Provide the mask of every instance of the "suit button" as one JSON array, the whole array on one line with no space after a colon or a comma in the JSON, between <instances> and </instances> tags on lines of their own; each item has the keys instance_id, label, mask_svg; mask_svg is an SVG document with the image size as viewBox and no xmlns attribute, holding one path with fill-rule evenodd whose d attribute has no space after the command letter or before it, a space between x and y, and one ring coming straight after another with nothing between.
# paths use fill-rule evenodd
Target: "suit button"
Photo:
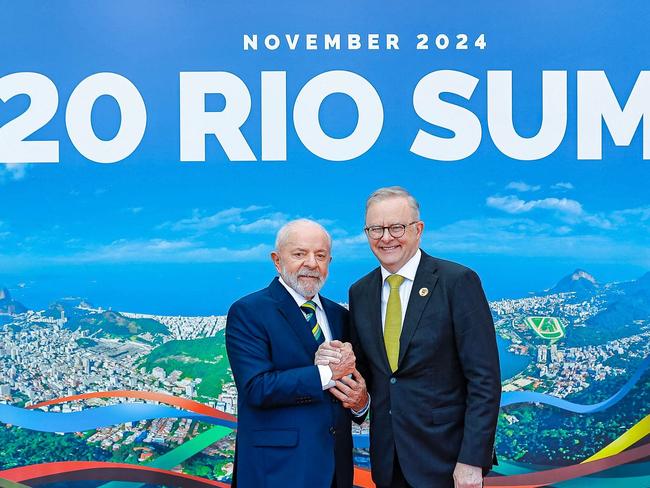
<instances>
[{"instance_id":1,"label":"suit button","mask_svg":"<svg viewBox=\"0 0 650 488\"><path fill-rule=\"evenodd\" d=\"M392 410L389 409L388 413L390 414L388 415L392 415Z\"/></svg>"},{"instance_id":2,"label":"suit button","mask_svg":"<svg viewBox=\"0 0 650 488\"><path fill-rule=\"evenodd\" d=\"M329 431L331 435L335 436L336 432L336 429L334 427L330 427Z\"/></svg>"},{"instance_id":3,"label":"suit button","mask_svg":"<svg viewBox=\"0 0 650 488\"><path fill-rule=\"evenodd\" d=\"M393 377L391 379L390 377L390 382L391 384L395 384L397 381L397 379Z\"/></svg>"},{"instance_id":4,"label":"suit button","mask_svg":"<svg viewBox=\"0 0 650 488\"><path fill-rule=\"evenodd\" d=\"M338 400L335 398L331 398L331 402L336 404L337 402L338 404Z\"/></svg>"}]
</instances>

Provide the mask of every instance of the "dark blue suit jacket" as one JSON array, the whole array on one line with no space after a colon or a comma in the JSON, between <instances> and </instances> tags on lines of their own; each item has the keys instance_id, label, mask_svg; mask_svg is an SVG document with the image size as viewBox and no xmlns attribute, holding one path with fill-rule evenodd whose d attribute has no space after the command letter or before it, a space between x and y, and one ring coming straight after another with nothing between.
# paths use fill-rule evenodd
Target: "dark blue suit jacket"
<instances>
[{"instance_id":1,"label":"dark blue suit jacket","mask_svg":"<svg viewBox=\"0 0 650 488\"><path fill-rule=\"evenodd\" d=\"M429 256L423 252L413 285L400 338L398 369L391 373L383 339L381 311L382 272L377 268L353 285L350 290L350 328L358 368L366 380L372 400L370 409L371 419L370 453L373 479L380 486L390 486L395 450L406 479L410 485L417 487L454 488L452 474L457 461L489 470L495 460L493 449L501 389L499 363L495 332L490 310L478 277L473 271L461 265Z\"/></svg>"},{"instance_id":2,"label":"dark blue suit jacket","mask_svg":"<svg viewBox=\"0 0 650 488\"><path fill-rule=\"evenodd\" d=\"M240 299L231 306L227 317L226 338L227 352L238 392L238 425L235 462L234 484L242 488L283 488L290 486L330 488L335 476L337 488L351 488L353 475L351 425L350 413L326 391L322 390L320 376L314 361L317 344L303 315L293 298L276 278L267 288ZM347 311L339 305L320 296L334 340L343 338L347 324Z\"/></svg>"}]
</instances>

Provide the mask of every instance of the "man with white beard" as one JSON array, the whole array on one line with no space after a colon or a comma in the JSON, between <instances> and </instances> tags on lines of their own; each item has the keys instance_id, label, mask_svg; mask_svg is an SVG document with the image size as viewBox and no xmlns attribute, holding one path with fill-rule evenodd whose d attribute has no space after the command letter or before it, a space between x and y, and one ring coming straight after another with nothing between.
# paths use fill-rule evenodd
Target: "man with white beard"
<instances>
[{"instance_id":1,"label":"man with white beard","mask_svg":"<svg viewBox=\"0 0 650 488\"><path fill-rule=\"evenodd\" d=\"M331 258L331 237L320 224L305 218L287 223L277 234L276 247L271 256L279 275L264 289L238 300L229 310L226 331L226 348L238 392L238 422L233 485L245 488L299 486L321 488L351 488L353 477L351 422L350 409L361 412L368 402L365 382L356 370L351 344L340 342L347 334L347 310L318 294L326 279ZM320 344L332 341L340 346L338 358L327 365L315 365L315 355ZM328 393L328 387L346 385L347 394L339 400Z\"/></svg>"}]
</instances>

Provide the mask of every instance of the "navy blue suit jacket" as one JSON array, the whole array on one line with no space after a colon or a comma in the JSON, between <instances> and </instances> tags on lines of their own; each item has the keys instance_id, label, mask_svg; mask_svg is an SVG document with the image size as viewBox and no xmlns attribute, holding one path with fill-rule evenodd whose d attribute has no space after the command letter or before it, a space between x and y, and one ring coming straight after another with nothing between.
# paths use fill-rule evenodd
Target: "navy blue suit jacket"
<instances>
[{"instance_id":1,"label":"navy blue suit jacket","mask_svg":"<svg viewBox=\"0 0 650 488\"><path fill-rule=\"evenodd\" d=\"M383 337L381 311L382 272L377 268L353 285L350 290L350 326L357 367L366 380L371 399L371 421L370 452L373 480L380 486L390 486L395 450L406 479L411 486L443 488L454 486L452 475L456 462L482 467L487 472L495 461L493 449L501 390L498 351L491 313L478 276L471 270L458 264L432 257L422 252L408 304L400 338L398 369L392 374L387 358Z\"/></svg>"},{"instance_id":2,"label":"navy blue suit jacket","mask_svg":"<svg viewBox=\"0 0 650 488\"><path fill-rule=\"evenodd\" d=\"M296 302L276 277L267 288L247 296L234 303L229 310L226 329L226 348L238 392L238 425L236 445L234 483L241 488L278 487L295 486L319 488L330 488L335 476L337 488L351 488L353 475L351 421L350 413L322 387L319 373L314 361L317 345L309 326ZM321 302L327 316L333 339L342 339L347 327L347 311L339 305L321 296Z\"/></svg>"}]
</instances>

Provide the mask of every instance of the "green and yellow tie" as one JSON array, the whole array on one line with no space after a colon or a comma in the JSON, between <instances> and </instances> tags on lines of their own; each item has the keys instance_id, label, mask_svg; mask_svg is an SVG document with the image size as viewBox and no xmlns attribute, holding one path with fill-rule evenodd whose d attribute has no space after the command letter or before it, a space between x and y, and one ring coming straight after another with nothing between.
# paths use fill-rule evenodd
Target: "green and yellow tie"
<instances>
[{"instance_id":1,"label":"green and yellow tie","mask_svg":"<svg viewBox=\"0 0 650 488\"><path fill-rule=\"evenodd\" d=\"M390 367L393 373L397 370L399 354L401 327L402 329L402 312L399 288L405 278L399 275L394 274L387 277L387 281L390 287L390 292L387 304L384 327L384 338L385 346Z\"/></svg>"},{"instance_id":2,"label":"green and yellow tie","mask_svg":"<svg viewBox=\"0 0 650 488\"><path fill-rule=\"evenodd\" d=\"M324 337L321 329L317 321L316 312L316 305L313 301L309 300L300 307L303 312L308 323L310 327L315 340L320 346L324 341Z\"/></svg>"}]
</instances>

